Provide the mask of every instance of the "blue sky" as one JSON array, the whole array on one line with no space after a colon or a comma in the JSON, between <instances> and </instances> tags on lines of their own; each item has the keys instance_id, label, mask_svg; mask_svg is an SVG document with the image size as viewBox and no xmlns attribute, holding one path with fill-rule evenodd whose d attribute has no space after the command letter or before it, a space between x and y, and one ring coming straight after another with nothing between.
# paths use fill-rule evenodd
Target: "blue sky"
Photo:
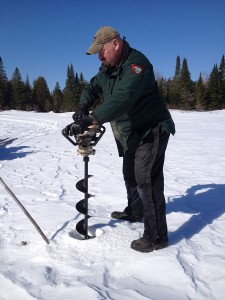
<instances>
[{"instance_id":1,"label":"blue sky","mask_svg":"<svg viewBox=\"0 0 225 300\"><path fill-rule=\"evenodd\" d=\"M44 76L51 91L53 90L57 81L63 89L65 85L67 66L72 63L77 74L83 73L85 79L88 80L97 73L100 63L96 55L89 56L85 54L92 41L94 35L100 26L107 25L114 27L125 37L132 47L138 49L146 55L153 65L156 73L168 78L174 76L176 58L179 54L182 60L186 57L192 79L197 80L201 71L205 75L209 75L215 63L220 64L222 56L225 52L225 0L219 0L212 1L206 0L175 1L151 0L122 0L118 1L100 0L95 1L87 0L0 0L0 53L9 80L16 67L18 67L24 81L28 73L31 83L40 76Z\"/></svg>"}]
</instances>

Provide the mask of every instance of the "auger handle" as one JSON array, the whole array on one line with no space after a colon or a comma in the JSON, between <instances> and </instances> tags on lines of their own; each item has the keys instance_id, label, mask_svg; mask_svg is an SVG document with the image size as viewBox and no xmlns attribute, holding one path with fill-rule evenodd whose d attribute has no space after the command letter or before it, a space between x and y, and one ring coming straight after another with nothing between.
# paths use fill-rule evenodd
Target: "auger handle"
<instances>
[{"instance_id":1,"label":"auger handle","mask_svg":"<svg viewBox=\"0 0 225 300\"><path fill-rule=\"evenodd\" d=\"M95 146L99 141L105 132L106 130L104 126L102 124L100 127L95 125L93 125L92 128L88 129L91 131L92 130L96 132L97 133L99 133L99 137L98 135L94 140L95 141L90 144L93 146ZM79 145L79 144L77 141L76 135L75 138L76 142L71 139L68 135L66 128L71 125L74 123L72 123L68 125L62 130L62 135L75 146Z\"/></svg>"},{"instance_id":2,"label":"auger handle","mask_svg":"<svg viewBox=\"0 0 225 300\"><path fill-rule=\"evenodd\" d=\"M95 129L96 133L99 133L99 136L97 136L94 142L93 144L92 142L92 146L95 146L101 138L105 132L106 130L104 126L102 124L99 128Z\"/></svg>"},{"instance_id":3,"label":"auger handle","mask_svg":"<svg viewBox=\"0 0 225 300\"><path fill-rule=\"evenodd\" d=\"M68 125L62 130L62 135L68 140L75 146L79 145L75 142L68 136L66 128L71 125L74 123L72 123Z\"/></svg>"}]
</instances>

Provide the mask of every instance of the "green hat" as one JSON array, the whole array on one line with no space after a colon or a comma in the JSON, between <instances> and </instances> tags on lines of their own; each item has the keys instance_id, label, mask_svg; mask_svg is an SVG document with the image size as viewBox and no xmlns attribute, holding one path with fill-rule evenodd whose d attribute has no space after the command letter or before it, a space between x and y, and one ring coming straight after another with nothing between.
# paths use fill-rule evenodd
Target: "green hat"
<instances>
[{"instance_id":1,"label":"green hat","mask_svg":"<svg viewBox=\"0 0 225 300\"><path fill-rule=\"evenodd\" d=\"M90 55L91 54L95 54L99 52L105 43L111 40L116 37L118 37L120 36L118 32L113 28L108 26L102 26L96 33L94 37L93 41L89 49L87 50L86 54Z\"/></svg>"}]
</instances>

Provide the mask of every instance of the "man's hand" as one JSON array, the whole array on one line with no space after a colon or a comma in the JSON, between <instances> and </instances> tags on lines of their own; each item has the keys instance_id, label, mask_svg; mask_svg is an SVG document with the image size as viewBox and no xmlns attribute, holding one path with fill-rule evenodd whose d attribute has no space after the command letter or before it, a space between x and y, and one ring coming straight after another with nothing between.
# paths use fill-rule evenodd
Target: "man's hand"
<instances>
[{"instance_id":1,"label":"man's hand","mask_svg":"<svg viewBox=\"0 0 225 300\"><path fill-rule=\"evenodd\" d=\"M77 109L73 115L72 117L75 122L76 122L81 119L85 116L89 115L89 111L88 106L87 104L80 104L77 108Z\"/></svg>"},{"instance_id":2,"label":"man's hand","mask_svg":"<svg viewBox=\"0 0 225 300\"><path fill-rule=\"evenodd\" d=\"M70 136L75 135L81 134L85 131L88 130L88 127L93 124L93 120L92 117L88 116L84 116L84 117L78 120L69 126L69 134Z\"/></svg>"}]
</instances>

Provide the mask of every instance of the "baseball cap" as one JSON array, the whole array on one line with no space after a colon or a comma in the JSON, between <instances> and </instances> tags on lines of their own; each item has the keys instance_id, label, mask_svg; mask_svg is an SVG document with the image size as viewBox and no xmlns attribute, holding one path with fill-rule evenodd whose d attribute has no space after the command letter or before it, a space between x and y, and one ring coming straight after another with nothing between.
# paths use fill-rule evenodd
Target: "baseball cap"
<instances>
[{"instance_id":1,"label":"baseball cap","mask_svg":"<svg viewBox=\"0 0 225 300\"><path fill-rule=\"evenodd\" d=\"M111 40L116 37L118 37L120 36L118 32L113 28L108 26L102 26L96 33L94 37L93 41L89 49L87 50L86 54L90 55L91 54L95 54L99 52L105 43Z\"/></svg>"}]
</instances>

